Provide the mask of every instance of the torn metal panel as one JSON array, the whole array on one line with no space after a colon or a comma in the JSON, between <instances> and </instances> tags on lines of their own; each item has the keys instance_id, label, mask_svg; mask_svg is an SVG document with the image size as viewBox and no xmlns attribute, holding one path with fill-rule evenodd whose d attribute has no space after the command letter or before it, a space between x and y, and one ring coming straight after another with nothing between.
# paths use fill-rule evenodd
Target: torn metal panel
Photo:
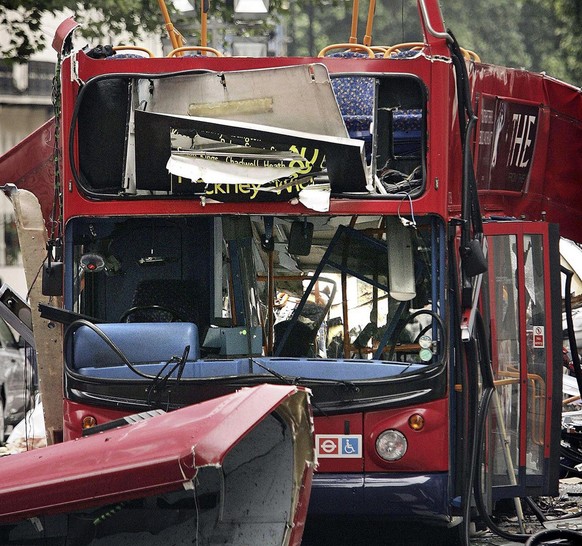
<instances>
[{"instance_id":1,"label":"torn metal panel","mask_svg":"<svg viewBox=\"0 0 582 546\"><path fill-rule=\"evenodd\" d=\"M38 367L39 388L43 402L45 424L48 444L59 442L62 437L63 410L62 405L63 381L62 350L62 329L41 317L37 306L46 300L43 296L39 273L46 258L48 237L39 202L34 194L26 190L18 190L14 187L7 194L14 208L16 224L28 290Z\"/></svg>"},{"instance_id":2,"label":"torn metal panel","mask_svg":"<svg viewBox=\"0 0 582 546\"><path fill-rule=\"evenodd\" d=\"M303 65L217 73L211 72L148 80L139 80L136 104L144 104L147 112L204 117L241 121L330 136L344 137L348 136L331 84L327 68L322 64Z\"/></svg>"},{"instance_id":3,"label":"torn metal panel","mask_svg":"<svg viewBox=\"0 0 582 546\"><path fill-rule=\"evenodd\" d=\"M256 184L263 185L278 179L291 177L299 171L300 167L299 161L303 161L303 157L296 154L290 154L291 159L284 157L279 159L262 156L256 153L245 154L244 150L227 154L212 152L179 151L173 152L166 166L168 170L172 175L192 180L201 180L209 184ZM288 166L293 160L295 163L295 167Z\"/></svg>"},{"instance_id":4,"label":"torn metal panel","mask_svg":"<svg viewBox=\"0 0 582 546\"><path fill-rule=\"evenodd\" d=\"M175 181L172 187L167 175L166 165L172 151L170 135L178 133L203 142L198 149L208 157L216 142L221 142L234 146L246 146L268 152L276 151L297 153L304 157L304 161L289 164L299 168L296 174L311 179L325 170L332 190L337 192L348 191L354 192L365 191L368 183L363 141L283 129L250 123L143 112L135 111L136 131L136 164L138 189L169 190L180 193L196 193L205 190L199 187L205 180ZM293 176L287 179L281 178L273 182L276 187L282 187L297 180ZM208 150L204 147L209 139L213 142ZM248 180L242 180L241 184L248 184Z\"/></svg>"},{"instance_id":5,"label":"torn metal panel","mask_svg":"<svg viewBox=\"0 0 582 546\"><path fill-rule=\"evenodd\" d=\"M0 524L10 524L0 529L4 544L46 540L46 533L61 535L73 540L84 536L84 544L167 544L170 539L179 544L196 536L196 544L300 544L315 459L308 391L289 386L261 385L226 396L84 438L0 459L3 482L0 488Z\"/></svg>"},{"instance_id":6,"label":"torn metal panel","mask_svg":"<svg viewBox=\"0 0 582 546\"><path fill-rule=\"evenodd\" d=\"M28 190L34 194L40 202L45 223L49 228L54 199L55 161L55 120L52 118L0 157L0 185L13 184L20 189Z\"/></svg>"}]
</instances>

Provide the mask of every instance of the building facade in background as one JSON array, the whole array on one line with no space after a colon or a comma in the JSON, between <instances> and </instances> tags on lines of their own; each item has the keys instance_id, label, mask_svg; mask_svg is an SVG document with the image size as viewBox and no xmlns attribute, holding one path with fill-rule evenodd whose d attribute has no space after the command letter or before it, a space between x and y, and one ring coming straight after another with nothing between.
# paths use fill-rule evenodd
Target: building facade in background
<instances>
[{"instance_id":1,"label":"building facade in background","mask_svg":"<svg viewBox=\"0 0 582 546\"><path fill-rule=\"evenodd\" d=\"M0 155L5 153L53 116L52 90L57 58L56 54L50 47L34 55L28 63L19 63L6 59L0 59ZM0 282L8 284L21 295L26 295L27 289L14 222L14 216L11 204L0 192ZM52 35L62 17L58 19L47 19L45 33ZM0 186L9 183L0 172ZM7 40L8 36L3 36L0 40Z\"/></svg>"}]
</instances>

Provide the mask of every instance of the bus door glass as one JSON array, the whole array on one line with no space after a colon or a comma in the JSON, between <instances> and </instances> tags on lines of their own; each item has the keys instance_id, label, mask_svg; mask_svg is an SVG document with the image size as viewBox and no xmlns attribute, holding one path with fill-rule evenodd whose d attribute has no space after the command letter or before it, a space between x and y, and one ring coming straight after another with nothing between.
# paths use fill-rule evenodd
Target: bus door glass
<instances>
[{"instance_id":1,"label":"bus door glass","mask_svg":"<svg viewBox=\"0 0 582 546\"><path fill-rule=\"evenodd\" d=\"M492 486L503 498L510 490L512 496L523 490L531 491L548 483L549 463L552 454L550 438L555 431L556 412L551 402L558 387L554 377L556 348L552 344L552 331L561 332L551 321L556 314L552 286L560 281L550 252L555 245L547 224L505 222L487 224L489 269L486 281L490 308L491 354L496 390L491 402L489 423L488 462Z\"/></svg>"},{"instance_id":2,"label":"bus door glass","mask_svg":"<svg viewBox=\"0 0 582 546\"><path fill-rule=\"evenodd\" d=\"M516 235L499 235L489 238L489 252L490 260L489 279L492 280L490 295L492 306L491 324L493 336L492 350L493 368L496 385L497 394L493 402L495 409L491 432L495 456L494 460L493 485L506 485L511 482L516 483L516 464L519 460L521 407L519 377L521 357L519 338L520 334L518 290L517 274Z\"/></svg>"}]
</instances>

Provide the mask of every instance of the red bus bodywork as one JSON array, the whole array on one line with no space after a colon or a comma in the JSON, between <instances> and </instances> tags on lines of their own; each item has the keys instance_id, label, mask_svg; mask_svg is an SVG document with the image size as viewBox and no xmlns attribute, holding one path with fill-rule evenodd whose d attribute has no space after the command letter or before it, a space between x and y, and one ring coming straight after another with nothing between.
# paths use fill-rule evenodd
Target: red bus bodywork
<instances>
[{"instance_id":1,"label":"red bus bodywork","mask_svg":"<svg viewBox=\"0 0 582 546\"><path fill-rule=\"evenodd\" d=\"M62 222L65 270L65 309L85 312L74 278L81 238L102 220L109 237L116 223L133 219L191 221L199 245L208 243L222 218L234 218L232 232L242 229L235 219L253 218L255 228L265 216L285 220L333 218L343 228L319 250L328 261L319 270L310 262L309 275L325 274L330 263L345 276L349 274L347 262L334 262L332 242L342 248L342 237L360 237L370 249L384 249L390 238L366 226L354 234L350 218L381 218L377 231L393 220L420 230L425 238L416 250L430 248L424 264L430 272L433 336L434 367L401 357L361 356L362 377L350 370L347 342L342 355L316 362L303 355L289 359L273 350L248 356L249 383L232 379L247 359L219 359L226 370L214 376L185 367L204 382L202 387L183 388L175 405L189 405L258 381L303 381L314 391L316 448L319 460L310 509L315 514L351 513L392 517L420 517L450 521L458 511L458 498L467 499L465 465L472 443L479 362L473 350L475 313L479 306L494 347L492 369L497 381L506 381L505 403L511 408L514 459L505 458L510 483L497 482L498 498L555 493L557 486L561 344L556 224L562 235L579 241L581 196L574 190L579 178L582 140L582 99L580 90L541 74L464 60L465 76L455 60L436 2L418 2L425 35L421 51L413 56L360 56L269 58L194 57L93 59L80 50L64 57L62 74L61 155ZM106 81L139 86L144 82L209 74L227 78L231 73L271 71L295 66L311 70L322 65L332 81L356 77L375 81L378 101L391 101L390 82L411 87L422 115L422 187L416 191L388 195L373 191L331 191L328 209L317 214L295 200L227 200L217 203L200 194L126 194L123 184L110 194L78 175L88 136L79 128L80 95ZM91 414L100 424L136 408L136 401L115 382L122 376L100 376L99 363L77 367L66 363L64 426L66 440L81 436L81 419ZM464 259L475 249L465 237L482 247L482 232L491 237L491 252L483 251L490 268L503 269L502 255L513 267L533 268L528 248L540 244L543 275L535 281L543 318L531 325L530 277L524 273L505 280L513 285L495 293L503 278L476 266L468 274ZM37 178L12 167L5 179L37 194L46 214L46 193L40 193ZM510 298L519 332L501 340L501 307ZM391 460L378 455L384 432L394 433L389 441L401 448L405 436L404 455ZM240 296L248 293L233 275L227 286L233 314L241 311ZM537 422L529 415L533 384L546 390L536 396ZM242 254L243 245L234 232L225 246ZM209 279L219 275L199 258L196 266ZM301 95L289 106L291 118L301 112ZM319 367L324 375L304 378L305 370ZM464 79L469 95L463 99L456 82ZM269 223L264 224L264 252L268 253ZM385 291L375 272L369 286ZM106 146L106 141L95 124L95 140ZM535 328L542 328L535 343L528 335ZM528 452L534 453L535 469L528 468ZM398 111L399 104L388 102L385 110ZM532 351L517 351L515 340ZM476 127L466 123L475 115ZM266 332L269 319L259 325ZM399 305L394 324L402 311ZM543 368L533 373L534 364Z\"/></svg>"},{"instance_id":2,"label":"red bus bodywork","mask_svg":"<svg viewBox=\"0 0 582 546\"><path fill-rule=\"evenodd\" d=\"M141 521L142 537L153 534L159 537L191 536L192 530L206 537L229 534L255 542L269 541L278 533L277 543L300 545L309 497L312 469L307 461L303 470L294 465L282 468L280 454L269 463L262 448L270 442L280 444L280 437L268 439L271 434L269 422L276 415L295 431L295 438L289 438L294 457L298 462L303 455L301 451L310 444L308 395L293 388L264 385L174 412L136 418L133 424L114 427L74 442L67 442L3 458L1 462L4 479L0 494L3 500L0 521L12 528L3 538L3 543L10 543L12 537L22 533L32 540L35 536L27 528L32 517L40 525L64 525L69 540L79 539L86 532L112 539L117 534L127 532L137 521ZM215 495L214 508L207 506L201 509L225 510L230 523L206 527L196 521L200 509L178 505L203 490L205 495ZM281 504L287 504L289 519L275 531L276 525L244 529L252 513L263 515L270 511L274 523L280 516L266 504L270 500L272 507L281 506L269 484L275 476L283 490L290 486ZM168 502L168 510L157 511L140 503L140 499L157 499ZM234 504L220 489L222 472L227 475L222 484L232 495L237 488L245 491ZM181 510L181 521L192 520L192 528L184 530L175 529L176 515ZM233 466L241 469L248 465L256 467L245 472L232 472ZM125 520L109 527L108 518ZM262 465L252 464L258 453L262 459ZM287 471L298 474L284 476ZM90 526L81 531L84 524Z\"/></svg>"}]
</instances>

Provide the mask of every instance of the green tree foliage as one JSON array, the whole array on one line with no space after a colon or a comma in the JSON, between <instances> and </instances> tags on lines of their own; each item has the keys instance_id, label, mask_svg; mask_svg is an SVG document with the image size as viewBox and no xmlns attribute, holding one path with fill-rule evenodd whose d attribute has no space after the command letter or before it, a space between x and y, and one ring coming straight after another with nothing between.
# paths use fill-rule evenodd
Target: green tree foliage
<instances>
[{"instance_id":1,"label":"green tree foliage","mask_svg":"<svg viewBox=\"0 0 582 546\"><path fill-rule=\"evenodd\" d=\"M478 53L484 62L544 71L551 75L579 85L582 80L582 0L489 0L485 2L467 2L463 0L441 0L446 27L452 31L461 45ZM163 23L157 0L102 0L98 2L77 2L73 0L3 0L0 6L0 29L11 38L9 46L2 51L4 56L24 60L37 50L46 46L47 39L40 30L40 17L45 12L55 12L64 8L71 10L82 25L86 36L108 35L113 37L122 30L137 35L140 31L163 30ZM240 26L239 33L265 34L280 22L284 23L288 36L288 54L293 55L315 55L329 44L348 42L351 34L352 0L271 0L271 18L252 28ZM373 43L382 45L421 40L416 0L378 0L372 31ZM210 17L232 23L232 0L210 0ZM360 0L360 12L357 36L361 43L365 34L368 2ZM189 25L195 41L197 28L195 24L180 19L168 0L168 5L177 28Z\"/></svg>"},{"instance_id":2,"label":"green tree foliage","mask_svg":"<svg viewBox=\"0 0 582 546\"><path fill-rule=\"evenodd\" d=\"M489 0L485 2L467 2L463 0L442 0L441 5L446 27L454 34L461 46L476 52L485 63L496 64L537 71L544 71L553 76L574 83L582 81L582 2L578 0ZM289 54L315 55L328 44L347 42L351 34L351 1L302 0L293 3L288 30L290 35ZM416 1L405 0L377 1L372 34L374 44L385 45L422 40ZM358 38L361 43L365 30L368 3L361 1L358 31Z\"/></svg>"},{"instance_id":3,"label":"green tree foliage","mask_svg":"<svg viewBox=\"0 0 582 546\"><path fill-rule=\"evenodd\" d=\"M453 33L462 47L475 51L481 58L485 62L516 67L527 67L531 64L519 27L516 23L521 20L521 1L508 2L504 0L488 0L487 2L451 3L443 7L443 13L446 25Z\"/></svg>"},{"instance_id":4,"label":"green tree foliage","mask_svg":"<svg viewBox=\"0 0 582 546\"><path fill-rule=\"evenodd\" d=\"M298 3L292 8L290 20L294 26L289 25L290 43L290 55L316 55L325 47L331 44L347 43L352 36L352 0L332 1L303 0L302 5ZM371 31L373 45L390 45L398 43L418 41L422 39L416 5L415 1L392 2L378 2ZM368 8L367 2L361 2L356 35L358 43L362 43L367 30Z\"/></svg>"},{"instance_id":5,"label":"green tree foliage","mask_svg":"<svg viewBox=\"0 0 582 546\"><path fill-rule=\"evenodd\" d=\"M563 67L565 78L578 85L582 85L582 4L580 0L544 0L545 7L551 12L556 22L555 33L555 43L558 47L556 53L556 63Z\"/></svg>"},{"instance_id":6,"label":"green tree foliage","mask_svg":"<svg viewBox=\"0 0 582 546\"><path fill-rule=\"evenodd\" d=\"M84 34L88 37L114 35L124 30L131 35L137 35L144 31L159 30L161 26L161 18L157 0L100 0L100 2L79 2L72 0L3 0L0 6L0 31L10 40L0 53L6 58L22 62L26 60L34 53L50 46L51 36L45 36L41 28L41 19L44 14L49 13L54 15L63 11L73 14L74 18L82 25Z\"/></svg>"}]
</instances>

